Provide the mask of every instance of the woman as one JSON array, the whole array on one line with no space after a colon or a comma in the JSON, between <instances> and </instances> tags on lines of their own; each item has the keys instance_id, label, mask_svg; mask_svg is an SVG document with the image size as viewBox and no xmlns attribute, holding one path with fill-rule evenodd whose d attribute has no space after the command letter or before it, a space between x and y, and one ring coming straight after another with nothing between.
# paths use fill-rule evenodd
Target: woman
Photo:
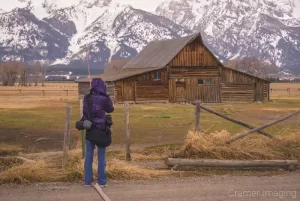
<instances>
[{"instance_id":1,"label":"woman","mask_svg":"<svg viewBox=\"0 0 300 201\"><path fill-rule=\"evenodd\" d=\"M106 117L106 113L110 113L114 111L113 104L109 96L106 91L106 84L102 79L98 78L94 78L91 83L92 87L90 91L91 96L91 116L92 128L98 128L96 129L105 133L107 125ZM95 144L92 142L86 139L86 150L84 168L84 182L86 187L91 186L94 181L93 178L93 170L92 166L93 164L93 159ZM105 170L106 166L106 147L98 147L98 184L102 187L107 187L107 182ZM82 120L88 120L88 105L87 94L84 98L83 115Z\"/></svg>"}]
</instances>

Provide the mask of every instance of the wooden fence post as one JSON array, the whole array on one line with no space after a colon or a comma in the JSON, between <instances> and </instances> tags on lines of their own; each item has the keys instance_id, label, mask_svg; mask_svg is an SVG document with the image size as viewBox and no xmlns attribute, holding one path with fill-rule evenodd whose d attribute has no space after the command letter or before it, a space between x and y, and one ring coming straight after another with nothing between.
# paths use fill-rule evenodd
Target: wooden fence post
<instances>
[{"instance_id":1,"label":"wooden fence post","mask_svg":"<svg viewBox=\"0 0 300 201\"><path fill-rule=\"evenodd\" d=\"M68 88L66 91L66 92L67 97L69 93L68 92Z\"/></svg>"},{"instance_id":2,"label":"wooden fence post","mask_svg":"<svg viewBox=\"0 0 300 201\"><path fill-rule=\"evenodd\" d=\"M44 97L45 95L45 90L42 90L42 93Z\"/></svg>"},{"instance_id":3,"label":"wooden fence post","mask_svg":"<svg viewBox=\"0 0 300 201\"><path fill-rule=\"evenodd\" d=\"M85 156L85 139L84 130L81 130L82 147L82 157L84 160ZM80 99L80 118L82 118L83 114L83 99Z\"/></svg>"},{"instance_id":4,"label":"wooden fence post","mask_svg":"<svg viewBox=\"0 0 300 201\"><path fill-rule=\"evenodd\" d=\"M200 102L198 101L196 102L195 113L195 131L198 131L199 133L200 129Z\"/></svg>"},{"instance_id":5,"label":"wooden fence post","mask_svg":"<svg viewBox=\"0 0 300 201\"><path fill-rule=\"evenodd\" d=\"M127 102L125 102L125 119L126 135L126 159L127 161L131 161L131 157L130 144L130 132L129 117L129 103Z\"/></svg>"},{"instance_id":6,"label":"wooden fence post","mask_svg":"<svg viewBox=\"0 0 300 201\"><path fill-rule=\"evenodd\" d=\"M69 143L70 139L71 123L71 118L72 108L71 106L67 106L66 109L65 127L64 137L63 152L63 158L62 167L64 170L68 162L68 157Z\"/></svg>"}]
</instances>

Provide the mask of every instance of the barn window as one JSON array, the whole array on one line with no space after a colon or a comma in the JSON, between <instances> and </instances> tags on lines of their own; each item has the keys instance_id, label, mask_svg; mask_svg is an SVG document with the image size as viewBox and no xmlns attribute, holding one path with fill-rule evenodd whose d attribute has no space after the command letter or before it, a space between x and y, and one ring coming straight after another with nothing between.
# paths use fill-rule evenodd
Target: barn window
<instances>
[{"instance_id":1,"label":"barn window","mask_svg":"<svg viewBox=\"0 0 300 201\"><path fill-rule=\"evenodd\" d=\"M160 80L161 78L161 72L160 71L156 71L155 73L154 71L154 80Z\"/></svg>"},{"instance_id":2,"label":"barn window","mask_svg":"<svg viewBox=\"0 0 300 201\"><path fill-rule=\"evenodd\" d=\"M210 79L206 79L204 83L206 85L211 85L212 84L212 80Z\"/></svg>"},{"instance_id":3,"label":"barn window","mask_svg":"<svg viewBox=\"0 0 300 201\"><path fill-rule=\"evenodd\" d=\"M202 79L198 79L198 83L199 85L203 85L204 84L204 80Z\"/></svg>"},{"instance_id":4,"label":"barn window","mask_svg":"<svg viewBox=\"0 0 300 201\"><path fill-rule=\"evenodd\" d=\"M212 85L212 80L210 79L198 79L198 85Z\"/></svg>"}]
</instances>

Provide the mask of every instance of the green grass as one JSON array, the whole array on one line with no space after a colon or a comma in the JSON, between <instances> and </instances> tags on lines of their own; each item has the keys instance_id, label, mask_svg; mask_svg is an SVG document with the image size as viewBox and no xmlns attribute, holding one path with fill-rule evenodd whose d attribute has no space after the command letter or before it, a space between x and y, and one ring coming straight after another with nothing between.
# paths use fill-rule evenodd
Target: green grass
<instances>
[{"instance_id":1,"label":"green grass","mask_svg":"<svg viewBox=\"0 0 300 201\"><path fill-rule=\"evenodd\" d=\"M165 144L182 143L188 130L192 129L194 125L194 106L190 105L166 104L155 104L151 105L130 105L130 120L131 140L134 144L141 143ZM46 133L50 131L54 131L63 136L65 120L65 107L51 107L51 104L44 107L31 109L0 109L0 128L13 129L21 129L25 132L30 130L36 132ZM207 105L207 107L229 116L245 122L254 126L258 126L285 115L291 112L296 108L300 108L300 102L296 100L275 100L270 102L262 104L252 103L254 104L231 104ZM201 110L200 126L202 131L210 132L217 131L226 130L233 135L248 129ZM112 128L113 134L113 143L117 144L125 142L125 123L124 106L120 105L116 105L115 110L112 114L114 124ZM299 115L264 130L275 135L281 135L286 133L297 132L299 129L299 122L300 118ZM79 120L79 109L77 101L65 102L73 107L72 114L72 135L81 135L74 127L76 121Z\"/></svg>"},{"instance_id":2,"label":"green grass","mask_svg":"<svg viewBox=\"0 0 300 201\"><path fill-rule=\"evenodd\" d=\"M140 145L141 150L134 150L132 153L133 162L129 163L125 162L125 152L113 149L107 152L107 157L109 164L108 176L113 179L150 178L155 177L158 170L146 169L142 165L151 162L160 160L181 150L187 136L187 132L194 127L194 106L190 105L168 104L154 104L150 105L130 105L130 122L131 140L134 145ZM83 173L83 164L79 147L69 152L74 152L70 160L70 170L61 174L61 154L57 154L55 158L48 154L47 150L45 150L45 159L36 157L38 161L35 165L27 164L18 165L18 161L10 161L4 160L0 161L3 167L2 178L4 182L45 181L77 181L82 179ZM65 108L64 104L53 106L49 104L43 107L30 109L0 109L0 128L21 130L25 133L30 133L37 132L43 137L52 137L48 135L59 135L58 150L62 149L65 119ZM299 101L293 100L278 100L262 104L228 104L206 105L208 107L219 112L254 126L258 126L290 113L300 107ZM231 135L235 135L248 129L201 110L200 126L203 133L226 130ZM125 143L125 113L123 105L116 105L115 110L112 114L113 120L113 144ZM276 136L283 135L300 134L299 115L264 130ZM296 158L299 152L299 147L297 143L287 141L279 146L275 146L273 151L288 158ZM16 154L18 149L24 148L23 139L15 132L11 142L4 142L11 145L4 148L3 144L0 144L0 155L11 155ZM72 117L72 136L80 136L80 132L74 128L76 122L79 118L79 109L77 101L70 101L65 103L73 106ZM265 137L256 137L260 134L255 133L244 140L256 140L254 144L260 148L260 144L265 141ZM235 149L234 153L241 152L241 149ZM140 172L135 176L132 172ZM46 141L42 141L38 143L49 143ZM223 151L217 147L218 152ZM164 175L165 173L157 173Z\"/></svg>"}]
</instances>

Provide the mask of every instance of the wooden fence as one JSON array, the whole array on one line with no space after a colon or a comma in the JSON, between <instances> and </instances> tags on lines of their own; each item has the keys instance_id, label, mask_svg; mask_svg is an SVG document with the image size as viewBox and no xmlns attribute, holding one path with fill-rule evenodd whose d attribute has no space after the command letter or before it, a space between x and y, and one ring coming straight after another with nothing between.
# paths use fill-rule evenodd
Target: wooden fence
<instances>
[{"instance_id":1,"label":"wooden fence","mask_svg":"<svg viewBox=\"0 0 300 201\"><path fill-rule=\"evenodd\" d=\"M61 96L77 96L78 94L78 90L69 90L71 89L61 90L50 89L44 90L35 90L19 89L11 90L13 89L9 89L7 90L0 90L0 94L4 95L8 95L29 96L54 96L52 95Z\"/></svg>"},{"instance_id":2,"label":"wooden fence","mask_svg":"<svg viewBox=\"0 0 300 201\"><path fill-rule=\"evenodd\" d=\"M270 91L271 95L279 95L277 94L286 95L300 95L300 88L280 88L282 89L276 88L270 88Z\"/></svg>"}]
</instances>

